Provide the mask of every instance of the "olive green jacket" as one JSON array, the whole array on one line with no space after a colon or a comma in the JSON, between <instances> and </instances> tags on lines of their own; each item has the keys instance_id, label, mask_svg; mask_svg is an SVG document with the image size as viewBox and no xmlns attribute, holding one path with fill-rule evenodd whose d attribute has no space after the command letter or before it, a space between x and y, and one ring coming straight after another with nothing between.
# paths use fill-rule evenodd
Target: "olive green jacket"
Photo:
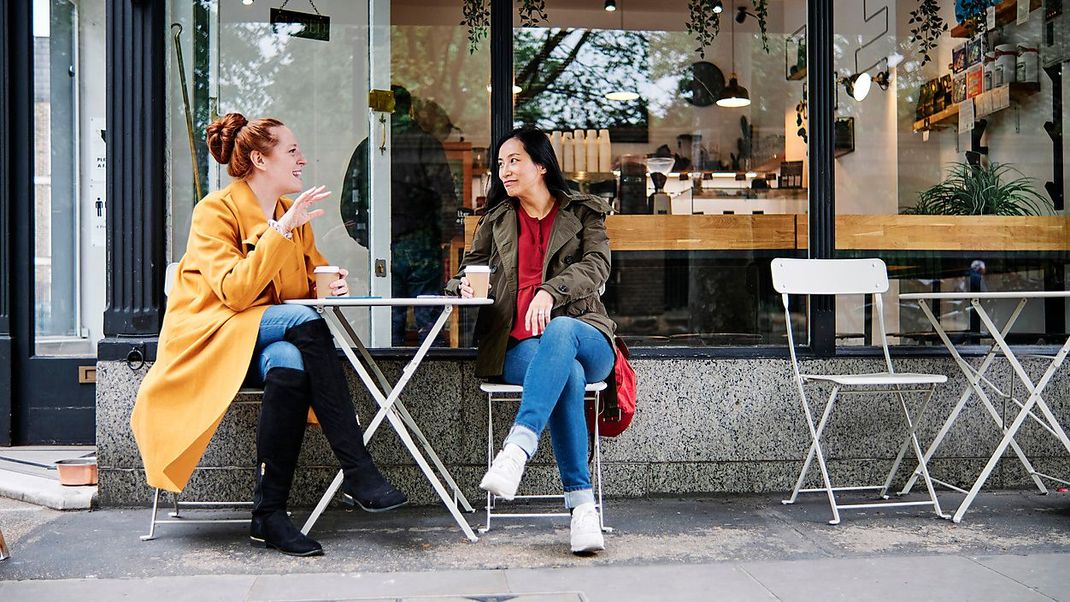
<instances>
[{"instance_id":1,"label":"olive green jacket","mask_svg":"<svg viewBox=\"0 0 1070 602\"><path fill-rule=\"evenodd\" d=\"M553 297L554 305L550 317L565 316L574 317L595 327L612 342L615 327L600 299L600 292L610 273L611 257L604 217L611 207L598 196L574 194L559 201L559 209L554 221L543 270L543 284L539 287ZM474 331L478 352L475 370L478 377L501 376L509 337L517 311L516 305L518 286L518 237L517 200L508 199L489 211L480 219L471 247L464 256L458 273L447 283L446 293L458 295L459 279L467 265L490 265L490 296L496 301L491 305L480 307Z\"/></svg>"}]
</instances>

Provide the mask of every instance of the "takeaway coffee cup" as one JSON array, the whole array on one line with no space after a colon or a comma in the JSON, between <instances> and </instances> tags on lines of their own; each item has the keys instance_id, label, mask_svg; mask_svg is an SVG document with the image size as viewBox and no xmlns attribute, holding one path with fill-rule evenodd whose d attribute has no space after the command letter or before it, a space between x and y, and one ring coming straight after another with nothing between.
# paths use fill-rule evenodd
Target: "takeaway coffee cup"
<instances>
[{"instance_id":1,"label":"takeaway coffee cup","mask_svg":"<svg viewBox=\"0 0 1070 602\"><path fill-rule=\"evenodd\" d=\"M316 292L317 298L325 298L331 296L331 292L330 284L341 278L339 266L319 266L314 269L316 288Z\"/></svg>"},{"instance_id":2,"label":"takeaway coffee cup","mask_svg":"<svg viewBox=\"0 0 1070 602\"><path fill-rule=\"evenodd\" d=\"M473 296L477 298L487 298L489 290L489 282L490 270L489 266L481 265L471 265L465 267L465 274L473 290Z\"/></svg>"}]
</instances>

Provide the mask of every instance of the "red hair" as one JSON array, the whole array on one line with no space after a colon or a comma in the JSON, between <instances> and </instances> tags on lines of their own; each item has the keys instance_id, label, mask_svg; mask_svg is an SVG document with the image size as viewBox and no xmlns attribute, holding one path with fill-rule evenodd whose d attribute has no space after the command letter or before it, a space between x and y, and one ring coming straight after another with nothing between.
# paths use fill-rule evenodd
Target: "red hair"
<instances>
[{"instance_id":1,"label":"red hair","mask_svg":"<svg viewBox=\"0 0 1070 602\"><path fill-rule=\"evenodd\" d=\"M206 139L209 150L217 162L227 166L227 171L230 176L239 179L246 179L252 171L253 167L249 154L254 150L266 155L278 144L278 138L273 133L271 129L285 125L280 121L272 118L262 118L249 121L240 113L234 112L221 116L206 128Z\"/></svg>"}]
</instances>

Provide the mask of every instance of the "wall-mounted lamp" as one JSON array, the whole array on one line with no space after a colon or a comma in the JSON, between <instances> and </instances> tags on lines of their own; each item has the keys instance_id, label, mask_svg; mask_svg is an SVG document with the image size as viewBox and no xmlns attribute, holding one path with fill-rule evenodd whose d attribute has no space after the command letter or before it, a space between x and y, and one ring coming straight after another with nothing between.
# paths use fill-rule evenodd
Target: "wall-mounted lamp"
<instances>
[{"instance_id":1,"label":"wall-mounted lamp","mask_svg":"<svg viewBox=\"0 0 1070 602\"><path fill-rule=\"evenodd\" d=\"M739 6L736 13L735 17L735 21L740 24L743 24L748 16L753 17L757 19L756 15L746 10L745 6Z\"/></svg>"},{"instance_id":2,"label":"wall-mounted lamp","mask_svg":"<svg viewBox=\"0 0 1070 602\"><path fill-rule=\"evenodd\" d=\"M872 82L871 76L865 72L861 72L842 79L841 82L844 86L849 96L860 102L866 98L870 90Z\"/></svg>"},{"instance_id":3,"label":"wall-mounted lamp","mask_svg":"<svg viewBox=\"0 0 1070 602\"><path fill-rule=\"evenodd\" d=\"M616 0L605 0L604 5L604 10L608 12L612 12L617 11Z\"/></svg>"},{"instance_id":4,"label":"wall-mounted lamp","mask_svg":"<svg viewBox=\"0 0 1070 602\"><path fill-rule=\"evenodd\" d=\"M887 90L890 84L890 74L888 70L877 72L877 74L873 77L873 83L877 84L880 88L883 91Z\"/></svg>"}]
</instances>

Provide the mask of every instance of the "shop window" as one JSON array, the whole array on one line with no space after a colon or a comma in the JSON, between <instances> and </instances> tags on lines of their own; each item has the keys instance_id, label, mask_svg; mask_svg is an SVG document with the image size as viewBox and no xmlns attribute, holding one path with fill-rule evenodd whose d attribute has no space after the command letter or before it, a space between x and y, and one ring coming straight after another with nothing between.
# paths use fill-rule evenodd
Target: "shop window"
<instances>
[{"instance_id":1,"label":"shop window","mask_svg":"<svg viewBox=\"0 0 1070 602\"><path fill-rule=\"evenodd\" d=\"M937 11L915 20L916 3L868 3L836 5L837 118L852 120L850 149L836 159L836 247L840 257L882 256L893 280L885 317L894 345L940 345L921 309L913 302L896 302L899 293L917 292L1065 290L1069 237L1065 207L1065 136L1067 119L1058 99L1067 93L1061 67L1068 59L1067 15L1060 10L1045 12L1040 2L966 2L934 1ZM1028 344L1062 342L1067 328L1067 309L1063 300L1032 301L1008 338L1011 343ZM837 310L837 340L840 345L871 345L875 317L868 302L841 303ZM967 301L945 301L933 304L944 328L961 342L991 343ZM991 304L1000 324L1014 308L996 301ZM928 44L925 32L938 32Z\"/></svg>"},{"instance_id":2,"label":"shop window","mask_svg":"<svg viewBox=\"0 0 1070 602\"><path fill-rule=\"evenodd\" d=\"M621 334L633 345L699 347L783 344L785 334L779 297L772 288L769 266L773 256L806 256L807 170L807 110L805 42L806 7L803 1L773 2L724 2L722 13L693 18L686 0L658 2L546 2L547 20L514 28L514 118L516 125L535 125L549 132L563 169L577 191L603 196L616 210L607 220L613 254L613 269L603 299ZM806 343L805 310L799 307L796 331Z\"/></svg>"}]
</instances>

